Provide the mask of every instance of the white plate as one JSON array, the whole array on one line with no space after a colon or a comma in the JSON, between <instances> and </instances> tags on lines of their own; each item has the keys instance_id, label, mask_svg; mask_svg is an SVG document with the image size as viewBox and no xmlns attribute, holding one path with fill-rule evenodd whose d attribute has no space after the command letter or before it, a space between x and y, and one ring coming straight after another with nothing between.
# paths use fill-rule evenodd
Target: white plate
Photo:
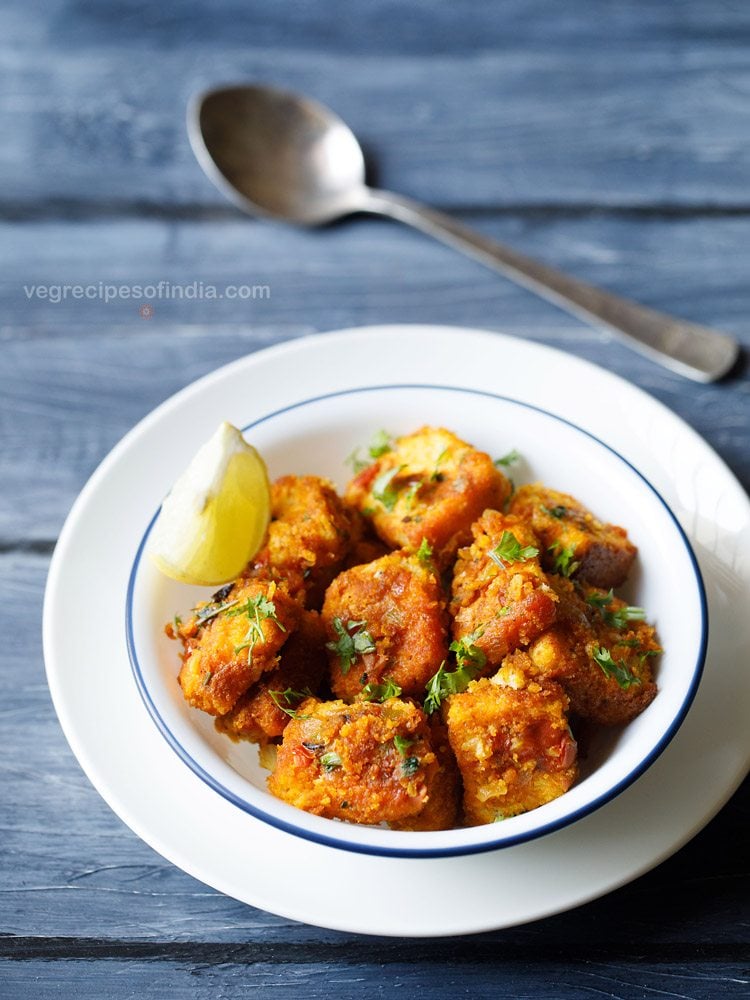
<instances>
[{"instance_id":1,"label":"white plate","mask_svg":"<svg viewBox=\"0 0 750 1000\"><path fill-rule=\"evenodd\" d=\"M188 706L175 680L179 662L176 646L164 633L164 623L211 596L211 588L190 588L166 579L145 555L153 519L136 551L128 592L127 621L128 646L136 679L156 724L183 761L218 792L254 816L320 843L376 854L419 857L465 854L519 843L561 828L600 807L644 772L672 738L691 703L705 658L706 618L703 591L689 544L663 501L641 475L610 448L572 424L536 407L474 389L414 385L367 387L314 397L253 420L245 435L267 460L272 480L285 473L325 475L342 489L351 473L344 460L386 422L388 431L400 436L423 424L446 426L482 450L500 456L516 448L523 457L512 469L516 482L541 480L575 496L604 520L625 525L639 552L637 568L628 581L628 602L646 607L666 651L658 663L659 696L629 726L601 730L581 765L580 777L568 793L534 810L498 823L455 830L415 833L335 822L297 810L269 794L266 787L267 772L260 766L256 745L234 743L215 730L212 717ZM167 480L141 484L155 508L171 485Z\"/></svg>"},{"instance_id":2,"label":"white plate","mask_svg":"<svg viewBox=\"0 0 750 1000\"><path fill-rule=\"evenodd\" d=\"M701 439L668 410L632 386L594 366L552 350L496 334L436 327L393 327L355 330L289 343L241 360L188 387L149 416L116 447L87 484L69 517L53 557L45 602L44 645L50 689L66 736L91 781L123 820L166 858L209 885L246 902L292 918L347 931L414 936L464 933L508 926L570 908L625 883L673 853L713 816L745 776L750 758L750 675L745 667L750 634L750 563L750 502L729 471ZM308 397L360 386L394 382L449 384L509 395L555 412L599 437L633 463L668 501L694 546L706 584L711 635L704 677L686 721L657 762L614 801L571 826L534 841L484 855L420 860L363 856L304 841L252 818L212 791L178 759L155 728L140 699L128 663L122 628L128 572L145 523L153 512L153 485L172 481L221 418L240 424ZM85 630L71 627L84 607L93 608ZM407 909L393 904L406 893L420 904Z\"/></svg>"}]
</instances>

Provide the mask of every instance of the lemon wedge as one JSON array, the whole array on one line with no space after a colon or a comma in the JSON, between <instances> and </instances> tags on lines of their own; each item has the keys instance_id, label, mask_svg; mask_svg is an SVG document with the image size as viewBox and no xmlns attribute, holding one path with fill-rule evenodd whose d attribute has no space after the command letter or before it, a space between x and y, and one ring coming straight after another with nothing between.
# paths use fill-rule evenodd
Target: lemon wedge
<instances>
[{"instance_id":1,"label":"lemon wedge","mask_svg":"<svg viewBox=\"0 0 750 1000\"><path fill-rule=\"evenodd\" d=\"M245 441L240 431L230 423L224 422L208 442L201 447L164 501L151 535L149 555L158 568L170 578L190 584L211 586L225 583L235 579L262 545L270 519L271 506L269 481L265 464L259 453Z\"/></svg>"}]
</instances>

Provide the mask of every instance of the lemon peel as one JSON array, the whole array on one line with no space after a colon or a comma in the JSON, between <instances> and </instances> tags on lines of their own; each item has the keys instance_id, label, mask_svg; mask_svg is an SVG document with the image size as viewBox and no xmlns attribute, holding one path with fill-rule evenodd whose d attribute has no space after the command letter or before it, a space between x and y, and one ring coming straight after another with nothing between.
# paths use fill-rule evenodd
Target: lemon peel
<instances>
[{"instance_id":1,"label":"lemon peel","mask_svg":"<svg viewBox=\"0 0 750 1000\"><path fill-rule=\"evenodd\" d=\"M239 429L225 421L210 439L198 451L165 499L151 534L149 556L161 572L171 578L188 584L212 586L228 582L236 578L260 548L265 538L271 512L270 488L265 463L256 449L246 442Z\"/></svg>"}]
</instances>

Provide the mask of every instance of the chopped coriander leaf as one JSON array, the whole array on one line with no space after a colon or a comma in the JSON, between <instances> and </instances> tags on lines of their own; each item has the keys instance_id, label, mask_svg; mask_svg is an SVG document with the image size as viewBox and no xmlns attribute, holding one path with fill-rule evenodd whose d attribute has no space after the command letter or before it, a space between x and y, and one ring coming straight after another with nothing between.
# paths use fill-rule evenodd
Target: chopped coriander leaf
<instances>
[{"instance_id":1,"label":"chopped coriander leaf","mask_svg":"<svg viewBox=\"0 0 750 1000\"><path fill-rule=\"evenodd\" d=\"M414 500L422 485L418 480L410 483L404 494L404 498L407 508L410 509L413 504Z\"/></svg>"},{"instance_id":2,"label":"chopped coriander leaf","mask_svg":"<svg viewBox=\"0 0 750 1000\"><path fill-rule=\"evenodd\" d=\"M368 448L369 454L374 460L391 451L395 439L389 433L384 430L380 430L374 436Z\"/></svg>"},{"instance_id":3,"label":"chopped coriander leaf","mask_svg":"<svg viewBox=\"0 0 750 1000\"><path fill-rule=\"evenodd\" d=\"M325 771L329 772L342 766L342 761L340 756L334 752L329 752L320 756L320 763Z\"/></svg>"},{"instance_id":4,"label":"chopped coriander leaf","mask_svg":"<svg viewBox=\"0 0 750 1000\"><path fill-rule=\"evenodd\" d=\"M196 620L199 625L202 625L223 612L237 605L238 601L234 600L229 602L209 603L196 610Z\"/></svg>"},{"instance_id":5,"label":"chopped coriander leaf","mask_svg":"<svg viewBox=\"0 0 750 1000\"><path fill-rule=\"evenodd\" d=\"M397 734L396 734L393 739L394 744L398 752L402 757L406 757L406 751L415 741L414 739L410 739Z\"/></svg>"},{"instance_id":6,"label":"chopped coriander leaf","mask_svg":"<svg viewBox=\"0 0 750 1000\"><path fill-rule=\"evenodd\" d=\"M579 561L574 560L574 550L569 547L561 547L558 541L549 547L548 551L554 554L554 559L552 571L568 578L577 570L580 565Z\"/></svg>"},{"instance_id":7,"label":"chopped coriander leaf","mask_svg":"<svg viewBox=\"0 0 750 1000\"><path fill-rule=\"evenodd\" d=\"M173 636L176 638L180 629L182 625L182 618L178 615L174 615L172 625Z\"/></svg>"},{"instance_id":8,"label":"chopped coriander leaf","mask_svg":"<svg viewBox=\"0 0 750 1000\"><path fill-rule=\"evenodd\" d=\"M358 656L375 651L375 644L371 635L366 629L367 621L349 621L345 624L341 618L335 617L332 622L333 628L338 638L336 642L327 642L327 648L337 654L342 673L346 675Z\"/></svg>"},{"instance_id":9,"label":"chopped coriander leaf","mask_svg":"<svg viewBox=\"0 0 750 1000\"><path fill-rule=\"evenodd\" d=\"M437 457L433 471L430 476L430 482L438 482L443 480L443 475L439 470L439 468L449 451L446 447Z\"/></svg>"},{"instance_id":10,"label":"chopped coriander leaf","mask_svg":"<svg viewBox=\"0 0 750 1000\"><path fill-rule=\"evenodd\" d=\"M556 519L563 519L567 513L567 508L561 505L557 505L551 508L546 507L544 504L540 504L539 508L542 512L551 516Z\"/></svg>"},{"instance_id":11,"label":"chopped coriander leaf","mask_svg":"<svg viewBox=\"0 0 750 1000\"><path fill-rule=\"evenodd\" d=\"M433 554L433 550L424 536L416 553L416 555L419 561L424 564L431 564Z\"/></svg>"},{"instance_id":12,"label":"chopped coriander leaf","mask_svg":"<svg viewBox=\"0 0 750 1000\"><path fill-rule=\"evenodd\" d=\"M374 460L392 450L393 438L385 431L381 429L373 438L367 450L371 460ZM361 447L356 447L345 460L345 464L350 466L355 475L371 464L368 460L361 457Z\"/></svg>"},{"instance_id":13,"label":"chopped coriander leaf","mask_svg":"<svg viewBox=\"0 0 750 1000\"><path fill-rule=\"evenodd\" d=\"M522 547L513 533L509 531L504 531L499 544L487 554L499 566L510 563L526 561L538 555L539 550L533 546Z\"/></svg>"},{"instance_id":14,"label":"chopped coriander leaf","mask_svg":"<svg viewBox=\"0 0 750 1000\"><path fill-rule=\"evenodd\" d=\"M361 458L360 453L361 448L357 447L350 453L344 461L344 464L350 466L354 474L357 474L367 467L369 463Z\"/></svg>"},{"instance_id":15,"label":"chopped coriander leaf","mask_svg":"<svg viewBox=\"0 0 750 1000\"><path fill-rule=\"evenodd\" d=\"M372 486L372 498L380 502L388 511L392 511L398 499L399 494L397 490L393 488L392 483L393 479L398 475L404 466L398 466L388 470L377 477Z\"/></svg>"},{"instance_id":16,"label":"chopped coriander leaf","mask_svg":"<svg viewBox=\"0 0 750 1000\"><path fill-rule=\"evenodd\" d=\"M426 686L427 696L424 702L424 709L427 714L431 714L439 708L443 700L451 695L465 691L471 681L475 679L481 669L469 662L451 672L445 670L446 665L444 660L437 672L430 680Z\"/></svg>"},{"instance_id":17,"label":"chopped coriander leaf","mask_svg":"<svg viewBox=\"0 0 750 1000\"><path fill-rule=\"evenodd\" d=\"M586 602L591 606L600 609L608 606L614 598L614 594L613 589L611 589L604 595L595 593L589 594L586 598Z\"/></svg>"},{"instance_id":18,"label":"chopped coriander leaf","mask_svg":"<svg viewBox=\"0 0 750 1000\"><path fill-rule=\"evenodd\" d=\"M428 682L425 688L427 695L423 704L424 709L427 714L431 714L439 708L443 698L446 694L446 680L447 674L445 670L445 661L443 661L438 670Z\"/></svg>"},{"instance_id":19,"label":"chopped coriander leaf","mask_svg":"<svg viewBox=\"0 0 750 1000\"><path fill-rule=\"evenodd\" d=\"M606 611L602 611L602 615L606 623L620 630L624 629L629 622L645 620L646 613L644 609L640 607L630 606L625 606L612 612Z\"/></svg>"},{"instance_id":20,"label":"chopped coriander leaf","mask_svg":"<svg viewBox=\"0 0 750 1000\"><path fill-rule=\"evenodd\" d=\"M418 757L412 756L405 758L401 765L402 771L406 777L412 777L420 767L420 761Z\"/></svg>"},{"instance_id":21,"label":"chopped coriander leaf","mask_svg":"<svg viewBox=\"0 0 750 1000\"><path fill-rule=\"evenodd\" d=\"M294 719L305 719L311 717L307 715L301 715L296 711L290 707L294 702L298 703L306 698L312 696L310 690L296 691L290 688L288 688L283 691L269 689L268 693L278 709L289 716ZM285 704L282 704L282 699Z\"/></svg>"},{"instance_id":22,"label":"chopped coriander leaf","mask_svg":"<svg viewBox=\"0 0 750 1000\"><path fill-rule=\"evenodd\" d=\"M644 651L639 654L639 659L642 664L648 658L657 656L663 653L663 649L657 647L656 649Z\"/></svg>"},{"instance_id":23,"label":"chopped coriander leaf","mask_svg":"<svg viewBox=\"0 0 750 1000\"><path fill-rule=\"evenodd\" d=\"M510 609L510 605L501 606L495 614L495 617L498 618L503 617L509 613Z\"/></svg>"},{"instance_id":24,"label":"chopped coriander leaf","mask_svg":"<svg viewBox=\"0 0 750 1000\"><path fill-rule=\"evenodd\" d=\"M606 677L614 679L621 689L626 690L635 685L641 685L640 679L628 669L627 665L622 660L614 661L609 650L601 647L595 647L592 652L592 658L602 670Z\"/></svg>"},{"instance_id":25,"label":"chopped coriander leaf","mask_svg":"<svg viewBox=\"0 0 750 1000\"><path fill-rule=\"evenodd\" d=\"M459 667L464 667L468 666L477 670L481 670L486 664L486 657L483 651L475 645L476 640L482 636L484 629L480 627L473 632L459 639L452 642L449 647L450 651L455 653L457 663Z\"/></svg>"},{"instance_id":26,"label":"chopped coriander leaf","mask_svg":"<svg viewBox=\"0 0 750 1000\"><path fill-rule=\"evenodd\" d=\"M285 633L286 629L278 619L274 602L261 593L254 597L250 597L242 604L233 601L234 606L226 612L228 617L247 615L249 622L247 632L242 642L233 647L235 654L248 648L248 663L251 662L254 648L257 642L264 639L262 622L270 620Z\"/></svg>"},{"instance_id":27,"label":"chopped coriander leaf","mask_svg":"<svg viewBox=\"0 0 750 1000\"><path fill-rule=\"evenodd\" d=\"M599 609L603 620L608 624L620 630L624 629L628 622L645 620L645 611L642 607L630 606L624 606L614 611L606 610L615 597L611 588L607 595L591 594L586 598L588 604Z\"/></svg>"},{"instance_id":28,"label":"chopped coriander leaf","mask_svg":"<svg viewBox=\"0 0 750 1000\"><path fill-rule=\"evenodd\" d=\"M367 701L382 702L390 698L399 696L402 692L402 688L389 678L382 684L370 682L366 684L362 689L361 693Z\"/></svg>"},{"instance_id":29,"label":"chopped coriander leaf","mask_svg":"<svg viewBox=\"0 0 750 1000\"><path fill-rule=\"evenodd\" d=\"M211 681L213 677L213 671L208 671L205 675L202 682L202 687L207 687Z\"/></svg>"},{"instance_id":30,"label":"chopped coriander leaf","mask_svg":"<svg viewBox=\"0 0 750 1000\"><path fill-rule=\"evenodd\" d=\"M504 467L506 468L516 463L521 459L521 455L517 450L513 449L505 455L495 460L494 465Z\"/></svg>"}]
</instances>

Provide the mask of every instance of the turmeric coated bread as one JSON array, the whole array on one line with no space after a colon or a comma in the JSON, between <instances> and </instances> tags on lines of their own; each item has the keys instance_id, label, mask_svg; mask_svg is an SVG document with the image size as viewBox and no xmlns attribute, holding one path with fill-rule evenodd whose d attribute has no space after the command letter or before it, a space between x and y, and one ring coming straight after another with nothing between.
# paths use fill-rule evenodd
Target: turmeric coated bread
<instances>
[{"instance_id":1,"label":"turmeric coated bread","mask_svg":"<svg viewBox=\"0 0 750 1000\"><path fill-rule=\"evenodd\" d=\"M528 644L555 620L557 596L540 564L539 541L534 531L520 518L488 509L472 526L473 544L459 551L453 574L451 609L454 639L458 640L473 635L473 643L485 654L488 664L498 666L507 653Z\"/></svg>"},{"instance_id":2,"label":"turmeric coated bread","mask_svg":"<svg viewBox=\"0 0 750 1000\"><path fill-rule=\"evenodd\" d=\"M327 590L322 614L329 640L328 646L331 666L331 687L337 696L349 701L354 700L364 689L390 682L398 687L400 693L420 698L428 681L448 654L446 603L434 571L416 557L397 551L367 564L354 567L340 574Z\"/></svg>"},{"instance_id":3,"label":"turmeric coated bread","mask_svg":"<svg viewBox=\"0 0 750 1000\"><path fill-rule=\"evenodd\" d=\"M637 553L636 547L630 542L624 529L618 526L602 523L578 501L570 495L546 488L540 484L520 486L511 501L508 510L527 521L538 535L542 545L542 557L545 567L605 589L617 587L623 584L629 572Z\"/></svg>"},{"instance_id":4,"label":"turmeric coated bread","mask_svg":"<svg viewBox=\"0 0 750 1000\"><path fill-rule=\"evenodd\" d=\"M309 698L300 705L295 719L287 726L278 754L276 770L269 780L269 789L284 801L317 815L363 823L397 822L417 817L428 805L433 785L439 781L440 765L431 744L430 729L424 713L411 702L392 697L382 704L363 702L350 705L342 701L324 702Z\"/></svg>"},{"instance_id":5,"label":"turmeric coated bread","mask_svg":"<svg viewBox=\"0 0 750 1000\"><path fill-rule=\"evenodd\" d=\"M327 669L327 660L325 648L325 631L318 613L311 611L301 611L298 626L281 648L277 667L260 678L235 704L232 711L215 719L216 729L235 740L243 739L262 744L282 735L285 728L294 714L293 709L302 700L320 687Z\"/></svg>"},{"instance_id":6,"label":"turmeric coated bread","mask_svg":"<svg viewBox=\"0 0 750 1000\"><path fill-rule=\"evenodd\" d=\"M240 697L267 671L273 670L278 662L278 653L297 625L301 608L275 581L250 579L240 581L225 592L219 592L218 599L198 606L195 613L180 631L185 644L183 662L178 679L186 700L194 707L214 715L224 715L232 709Z\"/></svg>"},{"instance_id":7,"label":"turmeric coated bread","mask_svg":"<svg viewBox=\"0 0 750 1000\"><path fill-rule=\"evenodd\" d=\"M465 820L470 825L495 822L535 808L563 794L573 783L577 774L577 749L567 721L568 700L561 688L553 682L543 687L532 680L514 688L497 677L473 681L466 691L452 696L445 712L450 741L463 780Z\"/></svg>"},{"instance_id":8,"label":"turmeric coated bread","mask_svg":"<svg viewBox=\"0 0 750 1000\"><path fill-rule=\"evenodd\" d=\"M642 620L642 609L629 606L610 593L594 588L577 588L570 580L556 579L555 584L559 599L557 619L554 626L535 640L528 649L533 674L538 678L556 681L563 686L570 699L572 711L580 717L602 725L626 724L642 712L657 694L651 666L654 657L661 652L653 627Z\"/></svg>"},{"instance_id":9,"label":"turmeric coated bread","mask_svg":"<svg viewBox=\"0 0 750 1000\"><path fill-rule=\"evenodd\" d=\"M272 486L272 518L264 546L239 578L166 627L167 635L182 642L180 685L188 704L215 717L215 728L230 739L258 745L270 792L288 804L324 818L414 832L498 822L542 806L565 793L578 778L577 741L596 727L627 725L657 697L655 671L661 647L644 609L627 604L614 590L625 582L638 552L623 528L601 522L575 498L540 484L513 486L488 455L444 428L424 427L399 437L378 433L341 497L330 481L313 475L280 477Z\"/></svg>"},{"instance_id":10,"label":"turmeric coated bread","mask_svg":"<svg viewBox=\"0 0 750 1000\"><path fill-rule=\"evenodd\" d=\"M315 476L283 476L274 483L271 490L272 519L269 526L267 543L252 562L249 572L253 575L286 581L287 589L310 607L319 610L327 586L339 572L363 528L356 512L346 506L329 481Z\"/></svg>"},{"instance_id":11,"label":"turmeric coated bread","mask_svg":"<svg viewBox=\"0 0 750 1000\"><path fill-rule=\"evenodd\" d=\"M501 509L511 492L510 482L495 466L489 455L474 448L444 428L424 427L417 432L393 440L376 460L358 473L347 488L346 498L370 519L377 534L390 547L416 553L425 539L437 564L443 567L450 565L458 548L470 541L472 524L486 508Z\"/></svg>"}]
</instances>

